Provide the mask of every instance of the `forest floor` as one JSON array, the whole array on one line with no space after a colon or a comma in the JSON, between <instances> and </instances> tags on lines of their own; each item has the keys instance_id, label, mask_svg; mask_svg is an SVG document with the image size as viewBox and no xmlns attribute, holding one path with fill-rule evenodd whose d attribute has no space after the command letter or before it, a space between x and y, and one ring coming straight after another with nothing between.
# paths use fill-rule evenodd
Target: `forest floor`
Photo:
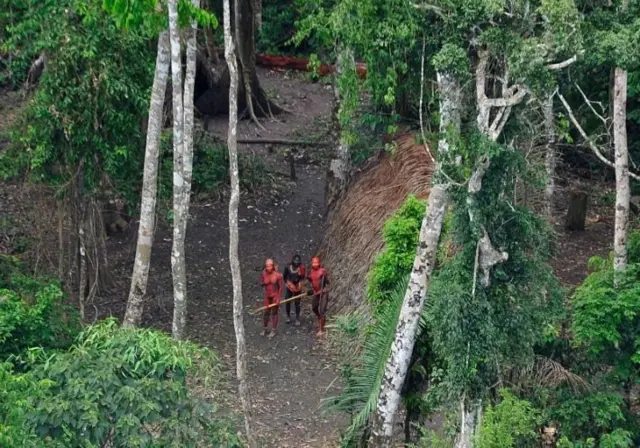
<instances>
[{"instance_id":1,"label":"forest floor","mask_svg":"<svg viewBox=\"0 0 640 448\"><path fill-rule=\"evenodd\" d=\"M337 447L340 430L347 425L349 419L339 415L324 415L319 408L322 399L337 392L338 362L328 348L327 340L315 338L315 320L308 301L303 301L301 327L285 324L284 309L280 310L279 334L271 340L261 336L261 316L250 314L251 310L262 304L258 278L265 259L274 258L282 270L294 254L299 253L307 263L318 247L323 234L323 222L326 154L320 150L300 149L296 183L285 181L289 168L281 148L262 145L240 145L240 152L257 155L266 162L268 169L265 175L275 180L273 190L259 196L242 195L239 214L240 252L244 299L250 387L254 403L254 424L263 447ZM216 350L226 365L231 388L235 385L235 339L232 316L232 291L228 257L228 211L226 201L199 199L192 203L187 234L188 310L188 338ZM309 82L304 74L279 72L261 69L259 75L267 93L294 113L281 115L275 120L262 120L264 131L245 119L239 123L238 138L326 139L334 94L326 84ZM583 232L564 232L561 220L568 203L568 190L579 185L603 195L611 187L563 177L556 202L558 254L552 264L562 282L570 288L579 284L586 276L586 262L593 254L606 255L610 249L613 232L613 206L594 196L589 211L587 229ZM170 261L171 233L167 224L160 224L154 244L144 325L171 331L172 311L172 285ZM96 317L122 316L128 291L135 250L136 226L108 240L109 257L116 284L108 297L96 299ZM17 184L0 182L0 218L6 213L13 225L26 226L39 220L22 219L32 208L37 208L33 193ZM207 124L208 132L226 141L227 117L218 117ZM7 117L11 111L0 100L0 117ZM22 229L24 233L36 236L39 232ZM3 223L0 219L0 244L3 236ZM6 122L0 121L0 128L6 128Z\"/></svg>"}]
</instances>

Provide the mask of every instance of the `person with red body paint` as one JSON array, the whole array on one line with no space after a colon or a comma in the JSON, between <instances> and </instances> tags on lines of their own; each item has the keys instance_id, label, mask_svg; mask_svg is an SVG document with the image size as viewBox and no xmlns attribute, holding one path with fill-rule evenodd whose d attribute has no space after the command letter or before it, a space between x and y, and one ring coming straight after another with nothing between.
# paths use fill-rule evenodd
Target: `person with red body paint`
<instances>
[{"instance_id":1,"label":"person with red body paint","mask_svg":"<svg viewBox=\"0 0 640 448\"><path fill-rule=\"evenodd\" d=\"M325 332L325 325L326 313L328 302L328 285L329 283L328 274L325 268L321 266L321 261L319 257L314 257L311 261L311 269L307 277L312 286L312 290L308 291L309 295L313 294L312 307L314 313L318 319L318 329L317 336L322 336Z\"/></svg>"},{"instance_id":2,"label":"person with red body paint","mask_svg":"<svg viewBox=\"0 0 640 448\"><path fill-rule=\"evenodd\" d=\"M271 338L275 336L278 324L278 312L280 300L284 286L283 277L277 270L272 259L266 259L265 266L261 276L260 283L264 290L264 306L274 305L264 310L263 315L263 329L260 335L265 336L270 319L272 322L272 329L268 337Z\"/></svg>"}]
</instances>

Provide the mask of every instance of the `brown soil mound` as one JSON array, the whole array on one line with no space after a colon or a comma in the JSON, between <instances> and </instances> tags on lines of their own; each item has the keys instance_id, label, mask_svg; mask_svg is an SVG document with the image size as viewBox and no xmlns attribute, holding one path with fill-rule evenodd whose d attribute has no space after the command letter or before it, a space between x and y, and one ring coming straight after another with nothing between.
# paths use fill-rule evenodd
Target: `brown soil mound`
<instances>
[{"instance_id":1,"label":"brown soil mound","mask_svg":"<svg viewBox=\"0 0 640 448\"><path fill-rule=\"evenodd\" d=\"M416 143L414 134L405 134L395 138L396 150L392 155L385 155L375 164L364 170L351 185L334 210L321 245L320 253L332 279L331 291L331 306L334 312L344 311L360 307L364 302L367 274L375 258L383 248L382 230L385 222L402 204L409 194L413 194L422 199L427 199L434 165L423 145Z\"/></svg>"}]
</instances>

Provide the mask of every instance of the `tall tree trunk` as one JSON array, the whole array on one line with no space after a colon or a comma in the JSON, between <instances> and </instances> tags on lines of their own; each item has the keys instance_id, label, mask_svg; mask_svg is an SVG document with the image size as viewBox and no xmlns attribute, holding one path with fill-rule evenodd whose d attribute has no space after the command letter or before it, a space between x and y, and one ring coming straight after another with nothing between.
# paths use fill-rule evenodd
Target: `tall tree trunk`
<instances>
[{"instance_id":1,"label":"tall tree trunk","mask_svg":"<svg viewBox=\"0 0 640 448\"><path fill-rule=\"evenodd\" d=\"M140 220L134 265L130 290L123 325L128 327L137 326L141 322L148 279L153 241L155 230L157 187L157 178L160 140L163 121L163 108L170 64L170 54L169 31L164 31L159 35L155 72L149 109L149 115L146 140L143 181L141 199Z\"/></svg>"},{"instance_id":2,"label":"tall tree trunk","mask_svg":"<svg viewBox=\"0 0 640 448\"><path fill-rule=\"evenodd\" d=\"M614 95L613 125L615 152L616 194L614 247L614 271L618 273L624 271L627 265L627 241L629 225L630 191L629 179L626 119L627 72L616 66L614 77Z\"/></svg>"},{"instance_id":3,"label":"tall tree trunk","mask_svg":"<svg viewBox=\"0 0 640 448\"><path fill-rule=\"evenodd\" d=\"M207 50L207 54L209 62L214 65L218 65L220 61L215 46L215 40L212 27L210 26L204 27L205 42ZM205 0L204 6L205 6L207 10L212 11L212 0Z\"/></svg>"},{"instance_id":4,"label":"tall tree trunk","mask_svg":"<svg viewBox=\"0 0 640 448\"><path fill-rule=\"evenodd\" d=\"M256 123L258 122L254 106L254 95L261 92L253 92L253 87L252 77L256 75L256 63L255 59L256 53L255 47L256 31L256 0L235 0L235 8L234 12L235 26L234 28L241 70L247 110L250 116ZM267 111L263 108L261 112L267 116ZM258 107L262 108L261 104L257 102Z\"/></svg>"},{"instance_id":5,"label":"tall tree trunk","mask_svg":"<svg viewBox=\"0 0 640 448\"><path fill-rule=\"evenodd\" d=\"M551 219L553 214L553 205L555 189L556 155L556 139L555 124L553 106L553 99L554 95L550 95L545 101L543 105L544 111L544 122L547 141L545 159L545 164L547 177L547 181L545 189L545 213L548 219Z\"/></svg>"},{"instance_id":6,"label":"tall tree trunk","mask_svg":"<svg viewBox=\"0 0 640 448\"><path fill-rule=\"evenodd\" d=\"M338 86L340 77L344 74L346 70L355 70L355 64L353 53L350 48L342 47L338 49L338 55L336 63L336 77L334 85L334 97L335 101L334 114L336 134L338 145L336 153L336 157L331 160L327 174L326 190L325 197L327 208L331 209L333 205L345 189L348 182L350 167L350 146L344 142L341 126L339 120L339 114L341 103L340 91Z\"/></svg>"},{"instance_id":7,"label":"tall tree trunk","mask_svg":"<svg viewBox=\"0 0 640 448\"><path fill-rule=\"evenodd\" d=\"M186 34L187 45L186 52L186 70L184 84L184 93L181 88L175 89L176 84L181 83L181 52L178 29L177 55L179 59L175 60L176 52L174 48L172 34L172 69L174 110L174 115L181 114L180 147L176 156L176 145L174 141L174 199L172 264L174 291L173 337L179 340L186 338L187 292L185 241L188 220L191 189L193 154L193 137L194 107L193 103L196 69L196 45L197 23L192 19L190 27ZM199 7L199 0L191 0L194 6ZM176 122L174 117L174 140L177 135L175 128ZM170 28L173 14L170 8ZM176 95L183 97L176 101ZM179 158L180 162L175 164Z\"/></svg>"},{"instance_id":8,"label":"tall tree trunk","mask_svg":"<svg viewBox=\"0 0 640 448\"><path fill-rule=\"evenodd\" d=\"M613 126L615 153L616 193L614 242L614 285L618 286L620 275L627 267L627 244L629 225L630 191L628 161L629 157L628 153L626 123L627 83L627 72L620 67L616 67L614 71L613 90ZM622 12L626 13L628 9L628 0L622 0Z\"/></svg>"},{"instance_id":9,"label":"tall tree trunk","mask_svg":"<svg viewBox=\"0 0 640 448\"><path fill-rule=\"evenodd\" d=\"M262 0L254 0L254 9L255 25L256 29L258 32L261 30L263 21L263 9Z\"/></svg>"},{"instance_id":10,"label":"tall tree trunk","mask_svg":"<svg viewBox=\"0 0 640 448\"><path fill-rule=\"evenodd\" d=\"M269 117L284 112L285 109L270 100L260 84L256 69L256 7L255 0L234 0L234 6L232 27L236 40L236 53L239 63L238 107L241 112L248 112L251 118L261 127L257 117ZM212 116L228 111L229 70L226 61L224 67L214 67L215 73L208 81L209 89L197 99L196 106L202 114Z\"/></svg>"},{"instance_id":11,"label":"tall tree trunk","mask_svg":"<svg viewBox=\"0 0 640 448\"><path fill-rule=\"evenodd\" d=\"M185 238L183 231L182 219L186 219L184 207L184 118L182 86L182 73L180 32L178 20L177 0L168 0L168 6L171 58L173 117L173 239L171 259L173 283L174 307L172 329L173 337L179 340L183 339L186 323L186 293Z\"/></svg>"},{"instance_id":12,"label":"tall tree trunk","mask_svg":"<svg viewBox=\"0 0 640 448\"><path fill-rule=\"evenodd\" d=\"M482 412L482 405L481 401L475 401L471 403L467 403L463 398L460 403L461 425L459 432L455 439L454 446L456 448L471 448L473 445L473 437L477 435L478 430L481 424Z\"/></svg>"},{"instance_id":13,"label":"tall tree trunk","mask_svg":"<svg viewBox=\"0 0 640 448\"><path fill-rule=\"evenodd\" d=\"M436 254L444 217L448 200L448 195L445 186L437 184L432 187L425 215L422 221L418 245L412 270L402 306L390 355L385 368L369 441L371 448L391 447L395 417L401 398L401 393L412 357L413 349L417 335L420 317L427 298L429 282L434 268ZM447 130L451 127L460 129L460 89L456 78L452 75L438 73L438 85L440 92L440 130ZM440 137L439 146L444 157L449 145L443 132ZM439 176L439 163L433 176Z\"/></svg>"},{"instance_id":14,"label":"tall tree trunk","mask_svg":"<svg viewBox=\"0 0 640 448\"><path fill-rule=\"evenodd\" d=\"M250 448L257 448L257 443L252 431L251 416L252 410L250 393L247 378L246 345L243 318L243 306L242 283L238 250L239 243L238 212L240 196L239 185L238 155L237 150L238 80L239 76L236 55L231 30L230 0L223 0L225 57L230 73L229 108L228 146L229 152L229 167L231 191L229 203L229 260L232 277L233 293L233 317L236 340L236 372L239 384L239 392L243 410L246 436Z\"/></svg>"}]
</instances>

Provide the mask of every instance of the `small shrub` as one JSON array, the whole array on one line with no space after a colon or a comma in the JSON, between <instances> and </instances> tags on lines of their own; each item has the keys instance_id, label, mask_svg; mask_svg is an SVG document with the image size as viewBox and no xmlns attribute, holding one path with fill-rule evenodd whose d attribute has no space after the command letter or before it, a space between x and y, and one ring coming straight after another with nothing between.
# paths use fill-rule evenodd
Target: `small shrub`
<instances>
[{"instance_id":1,"label":"small shrub","mask_svg":"<svg viewBox=\"0 0 640 448\"><path fill-rule=\"evenodd\" d=\"M391 218L385 223L383 232L385 244L385 248L377 257L368 275L367 290L367 298L374 309L374 313L388 303L393 292L409 273L414 261L421 223L425 210L425 203L411 195Z\"/></svg>"},{"instance_id":2,"label":"small shrub","mask_svg":"<svg viewBox=\"0 0 640 448\"><path fill-rule=\"evenodd\" d=\"M499 404L487 408L484 414L481 426L476 441L478 448L505 448L527 446L534 446L537 437L536 428L539 423L539 414L529 402L518 398L508 390L504 389L499 392L502 400Z\"/></svg>"},{"instance_id":3,"label":"small shrub","mask_svg":"<svg viewBox=\"0 0 640 448\"><path fill-rule=\"evenodd\" d=\"M0 273L7 271L5 276L0 276L0 360L12 355L18 355L31 347L58 348L64 348L70 345L79 328L79 324L75 310L63 304L64 294L56 282L34 279L23 275L17 272L18 266L14 258L12 266L0 269ZM0 266L5 265L0 258Z\"/></svg>"},{"instance_id":4,"label":"small shrub","mask_svg":"<svg viewBox=\"0 0 640 448\"><path fill-rule=\"evenodd\" d=\"M4 376L0 390L0 396L8 406L0 406L0 422L10 422L7 426L0 425L0 438L18 435L27 440L38 439L53 442L54 446L77 447L119 446L123 447L162 446L197 447L203 446L238 447L242 444L226 421L218 418L213 404L197 396L189 389L189 385L205 382L209 392L221 377L218 358L211 352L189 343L174 341L170 336L150 330L120 328L115 320L111 319L97 325L87 327L73 347L67 352L50 353L39 349L32 350L27 357L28 375L16 375L6 366L0 369L0 377ZM22 434L15 431L16 427L22 429ZM20 443L9 446L26 446Z\"/></svg>"}]
</instances>

